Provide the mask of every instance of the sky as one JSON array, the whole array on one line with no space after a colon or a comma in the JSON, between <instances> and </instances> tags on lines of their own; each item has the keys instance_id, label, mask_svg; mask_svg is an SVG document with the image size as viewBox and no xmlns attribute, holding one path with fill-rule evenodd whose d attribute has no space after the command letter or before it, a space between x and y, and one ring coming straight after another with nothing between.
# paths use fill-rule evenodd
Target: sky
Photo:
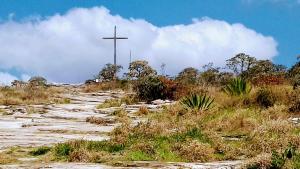
<instances>
[{"instance_id":1,"label":"sky","mask_svg":"<svg viewBox=\"0 0 300 169\"><path fill-rule=\"evenodd\" d=\"M269 59L278 64L283 64L289 67L296 62L296 57L299 53L300 35L300 0L150 0L34 0L0 0L0 84L8 84L15 79L24 80L37 75L46 77L50 82L71 83L79 83L96 75L105 64L113 61L113 41L101 40L105 36L112 36L113 28L117 24L119 35L129 37L129 40L122 40L118 42L118 64L122 65L125 70L128 66L130 49L132 52L132 60L145 59L155 68L159 71L161 63L166 63L166 73L174 75L184 68L190 66L198 68L209 62L214 62L216 66L224 66L226 60L238 53L244 52L260 59Z\"/></svg>"}]
</instances>

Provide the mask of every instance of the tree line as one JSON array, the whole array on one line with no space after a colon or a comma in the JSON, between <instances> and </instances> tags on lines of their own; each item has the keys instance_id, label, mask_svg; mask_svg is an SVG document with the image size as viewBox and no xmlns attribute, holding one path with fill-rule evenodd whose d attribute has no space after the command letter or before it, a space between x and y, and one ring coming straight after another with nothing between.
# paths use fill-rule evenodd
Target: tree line
<instances>
[{"instance_id":1,"label":"tree line","mask_svg":"<svg viewBox=\"0 0 300 169\"><path fill-rule=\"evenodd\" d=\"M235 77L239 77L250 82L255 85L276 85L286 83L291 83L295 89L300 86L300 56L297 57L297 62L289 69L283 65L273 63L271 60L259 60L252 56L248 55L244 53L240 53L229 59L226 62L226 68L215 67L213 63L209 63L203 66L201 72L199 69L191 67L186 68L179 72L177 76L168 78L176 81L184 85L202 84L203 85L214 85L219 86L228 83L231 79ZM138 80L146 77L153 76L158 76L157 71L150 66L147 61L143 60L137 60L130 63L128 70L128 72L124 74L123 79L130 80ZM96 77L102 81L110 81L114 80L114 76L115 72L120 72L123 67L119 65L116 66L112 64L106 64L99 73Z\"/></svg>"}]
</instances>

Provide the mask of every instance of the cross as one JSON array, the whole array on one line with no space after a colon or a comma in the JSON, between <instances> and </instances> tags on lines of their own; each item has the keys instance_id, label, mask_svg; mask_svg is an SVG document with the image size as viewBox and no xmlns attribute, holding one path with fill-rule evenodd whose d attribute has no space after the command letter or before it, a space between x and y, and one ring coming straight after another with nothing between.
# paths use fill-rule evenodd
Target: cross
<instances>
[{"instance_id":1,"label":"cross","mask_svg":"<svg viewBox=\"0 0 300 169\"><path fill-rule=\"evenodd\" d=\"M114 36L112 37L103 37L103 39L113 39L114 41L114 65L116 69L117 67L116 53L117 41L119 39L129 39L126 37L117 37L116 29L116 25L114 28ZM115 71L114 77L116 80L116 75L117 71Z\"/></svg>"}]
</instances>

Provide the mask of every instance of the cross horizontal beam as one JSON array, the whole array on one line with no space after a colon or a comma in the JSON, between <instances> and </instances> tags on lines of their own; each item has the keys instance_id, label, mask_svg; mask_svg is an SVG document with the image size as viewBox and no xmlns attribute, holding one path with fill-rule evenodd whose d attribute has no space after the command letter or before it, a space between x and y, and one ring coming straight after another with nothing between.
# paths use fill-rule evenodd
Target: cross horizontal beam
<instances>
[{"instance_id":1,"label":"cross horizontal beam","mask_svg":"<svg viewBox=\"0 0 300 169\"><path fill-rule=\"evenodd\" d=\"M105 37L102 39L129 39L126 37Z\"/></svg>"}]
</instances>

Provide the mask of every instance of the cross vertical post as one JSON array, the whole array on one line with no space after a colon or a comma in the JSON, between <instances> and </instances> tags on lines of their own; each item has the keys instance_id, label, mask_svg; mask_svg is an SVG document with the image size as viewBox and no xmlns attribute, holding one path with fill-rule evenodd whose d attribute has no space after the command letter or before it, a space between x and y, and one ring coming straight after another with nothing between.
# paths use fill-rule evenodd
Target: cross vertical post
<instances>
[{"instance_id":1,"label":"cross vertical post","mask_svg":"<svg viewBox=\"0 0 300 169\"><path fill-rule=\"evenodd\" d=\"M114 68L116 69L114 73L114 78L116 81L117 73L117 50L116 52L117 48L116 50L117 46L117 40L122 39L129 39L126 37L117 37L117 32L116 28L117 29L115 25L114 30L114 36L112 37L103 37L103 39L107 39L114 40Z\"/></svg>"}]
</instances>

